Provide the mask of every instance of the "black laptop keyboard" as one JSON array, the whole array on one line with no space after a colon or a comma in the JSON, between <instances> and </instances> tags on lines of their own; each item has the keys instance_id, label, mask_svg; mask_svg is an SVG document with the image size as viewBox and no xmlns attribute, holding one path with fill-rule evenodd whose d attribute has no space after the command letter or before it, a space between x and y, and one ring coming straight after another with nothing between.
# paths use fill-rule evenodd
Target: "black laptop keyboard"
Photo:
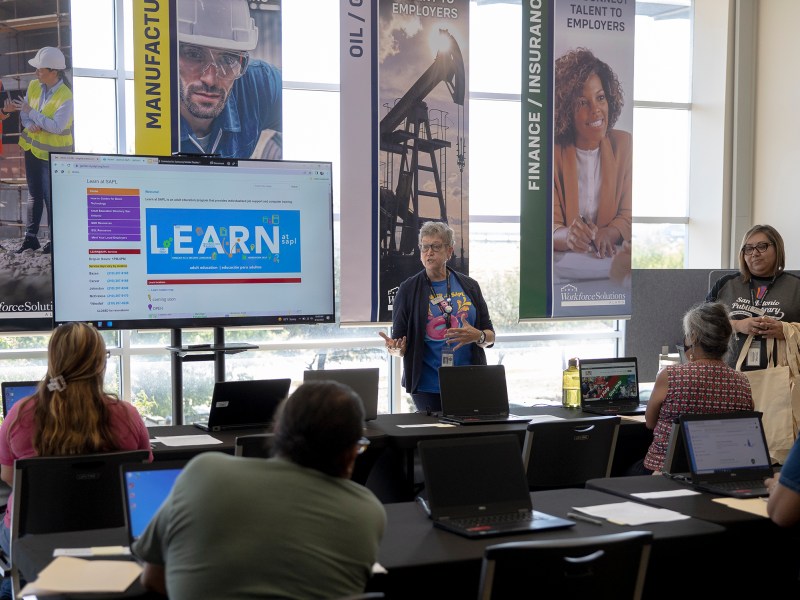
<instances>
[{"instance_id":1,"label":"black laptop keyboard","mask_svg":"<svg viewBox=\"0 0 800 600\"><path fill-rule=\"evenodd\" d=\"M706 487L726 491L749 490L756 492L762 491L766 493L767 489L764 485L763 480L752 480L750 481L729 481L717 482L706 484Z\"/></svg>"},{"instance_id":2,"label":"black laptop keyboard","mask_svg":"<svg viewBox=\"0 0 800 600\"><path fill-rule=\"evenodd\" d=\"M495 525L501 525L511 523L516 523L533 521L536 517L533 511L520 512L516 512L481 516L477 517L450 519L452 523L465 528L472 528L478 526Z\"/></svg>"}]
</instances>

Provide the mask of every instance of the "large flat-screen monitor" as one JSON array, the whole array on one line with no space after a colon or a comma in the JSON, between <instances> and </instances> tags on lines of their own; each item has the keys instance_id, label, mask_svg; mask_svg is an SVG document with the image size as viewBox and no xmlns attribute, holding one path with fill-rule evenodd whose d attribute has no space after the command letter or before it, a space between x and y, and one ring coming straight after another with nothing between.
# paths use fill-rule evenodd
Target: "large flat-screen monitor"
<instances>
[{"instance_id":1,"label":"large flat-screen monitor","mask_svg":"<svg viewBox=\"0 0 800 600\"><path fill-rule=\"evenodd\" d=\"M52 217L54 324L72 321L90 322L100 329L128 329L328 323L334 321L332 169L331 162L269 161L213 158L51 153Z\"/></svg>"}]
</instances>

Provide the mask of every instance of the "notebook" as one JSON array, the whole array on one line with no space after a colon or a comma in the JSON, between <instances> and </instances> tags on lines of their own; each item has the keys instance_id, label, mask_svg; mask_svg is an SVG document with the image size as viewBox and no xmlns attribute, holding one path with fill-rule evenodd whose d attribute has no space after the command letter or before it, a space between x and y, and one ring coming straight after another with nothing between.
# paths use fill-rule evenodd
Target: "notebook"
<instances>
[{"instance_id":1,"label":"notebook","mask_svg":"<svg viewBox=\"0 0 800 600\"><path fill-rule=\"evenodd\" d=\"M5 418L12 407L17 401L36 393L39 381L13 381L11 382L2 382L0 386L2 397L2 403L3 417Z\"/></svg>"},{"instance_id":2,"label":"notebook","mask_svg":"<svg viewBox=\"0 0 800 600\"><path fill-rule=\"evenodd\" d=\"M304 381L325 380L332 380L348 386L361 398L365 414L365 421L377 419L378 409L379 375L379 368L356 368L321 370L304 370Z\"/></svg>"},{"instance_id":3,"label":"notebook","mask_svg":"<svg viewBox=\"0 0 800 600\"><path fill-rule=\"evenodd\" d=\"M639 404L638 371L637 357L618 357L599 359L579 359L579 365L581 389L581 409L587 412L606 415L629 414L643 414L646 407Z\"/></svg>"},{"instance_id":4,"label":"notebook","mask_svg":"<svg viewBox=\"0 0 800 600\"><path fill-rule=\"evenodd\" d=\"M208 423L194 423L198 427L206 431L219 431L246 428L268 427L280 402L287 397L291 382L290 378L280 379L217 382L214 387Z\"/></svg>"},{"instance_id":5,"label":"notebook","mask_svg":"<svg viewBox=\"0 0 800 600\"><path fill-rule=\"evenodd\" d=\"M531 417L510 414L504 365L469 365L467 366L443 366L439 368L439 377L442 411L440 422L464 425L521 422L529 422Z\"/></svg>"},{"instance_id":6,"label":"notebook","mask_svg":"<svg viewBox=\"0 0 800 600\"><path fill-rule=\"evenodd\" d=\"M125 463L120 466L123 489L123 496L125 519L129 545L139 538L170 492L175 481L185 465L187 461L157 461L150 463Z\"/></svg>"},{"instance_id":7,"label":"notebook","mask_svg":"<svg viewBox=\"0 0 800 600\"><path fill-rule=\"evenodd\" d=\"M572 526L574 522L534 510L524 471L519 441L516 435L452 437L419 441L418 449L423 472L429 515L435 526L468 538L475 538L531 532Z\"/></svg>"},{"instance_id":8,"label":"notebook","mask_svg":"<svg viewBox=\"0 0 800 600\"><path fill-rule=\"evenodd\" d=\"M762 424L761 413L752 410L717 414L693 415L681 415L680 420L690 471L690 482L696 488L721 495L743 498L768 496L768 492L763 483L764 479L773 475L768 448Z\"/></svg>"}]
</instances>

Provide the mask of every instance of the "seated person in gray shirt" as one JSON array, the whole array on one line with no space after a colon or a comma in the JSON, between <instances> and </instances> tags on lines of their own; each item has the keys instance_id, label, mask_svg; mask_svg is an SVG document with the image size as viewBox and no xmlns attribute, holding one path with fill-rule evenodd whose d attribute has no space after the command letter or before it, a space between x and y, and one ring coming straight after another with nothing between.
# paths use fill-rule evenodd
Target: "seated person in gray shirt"
<instances>
[{"instance_id":1,"label":"seated person in gray shirt","mask_svg":"<svg viewBox=\"0 0 800 600\"><path fill-rule=\"evenodd\" d=\"M359 397L349 388L331 381L305 383L280 405L276 417L273 458L242 458L214 452L203 453L188 462L168 498L131 551L145 563L141 581L147 588L167 594L171 600L206 598L221 600L248 597L294 599L330 598L363 592L377 557L386 519L384 508L370 490L350 480L356 458L369 442L362 437L364 415Z\"/></svg>"}]
</instances>

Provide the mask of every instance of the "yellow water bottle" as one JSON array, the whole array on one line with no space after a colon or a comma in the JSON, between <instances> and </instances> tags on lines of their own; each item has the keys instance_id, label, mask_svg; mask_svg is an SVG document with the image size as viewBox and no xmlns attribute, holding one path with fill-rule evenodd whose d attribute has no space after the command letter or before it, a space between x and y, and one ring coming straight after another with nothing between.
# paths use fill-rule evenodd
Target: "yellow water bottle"
<instances>
[{"instance_id":1,"label":"yellow water bottle","mask_svg":"<svg viewBox=\"0 0 800 600\"><path fill-rule=\"evenodd\" d=\"M568 408L580 408L581 404L580 399L580 379L577 358L571 358L568 362L568 368L563 371L562 386L562 406Z\"/></svg>"}]
</instances>

